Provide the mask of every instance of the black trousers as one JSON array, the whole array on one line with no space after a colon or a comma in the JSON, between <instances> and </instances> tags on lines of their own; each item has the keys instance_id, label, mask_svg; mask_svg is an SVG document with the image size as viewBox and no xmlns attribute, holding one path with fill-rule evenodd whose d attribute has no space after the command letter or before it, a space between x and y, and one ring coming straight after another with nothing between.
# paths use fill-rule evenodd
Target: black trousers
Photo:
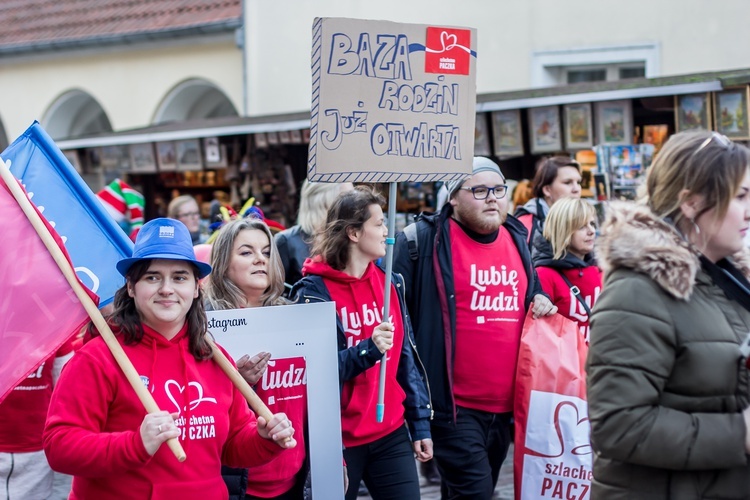
<instances>
[{"instance_id":1,"label":"black trousers","mask_svg":"<svg viewBox=\"0 0 750 500\"><path fill-rule=\"evenodd\" d=\"M501 465L506 457L511 440L510 431L511 413L494 414L462 407L458 407L455 425L445 422L432 421L431 429L434 446L434 454L441 477L442 500L469 499L491 499L497 482Z\"/></svg>"},{"instance_id":2,"label":"black trousers","mask_svg":"<svg viewBox=\"0 0 750 500\"><path fill-rule=\"evenodd\" d=\"M392 433L369 444L344 449L343 454L347 466L349 485L345 500L353 500L357 498L359 482L363 479L373 500L403 500L420 499L419 481L414 458L414 453L406 427L402 426Z\"/></svg>"}]
</instances>

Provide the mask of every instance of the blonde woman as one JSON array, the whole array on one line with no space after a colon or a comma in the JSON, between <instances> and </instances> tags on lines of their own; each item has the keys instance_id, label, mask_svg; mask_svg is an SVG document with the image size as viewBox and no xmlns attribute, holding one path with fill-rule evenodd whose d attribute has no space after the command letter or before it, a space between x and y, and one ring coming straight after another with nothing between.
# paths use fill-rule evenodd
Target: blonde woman
<instances>
[{"instance_id":1,"label":"blonde woman","mask_svg":"<svg viewBox=\"0 0 750 500\"><path fill-rule=\"evenodd\" d=\"M750 150L716 133L701 131L674 134L663 146L647 174L645 196L641 203L610 207L597 244L597 253L605 273L605 285L592 315L587 370L587 389L594 459L591 498L612 500L631 499L750 499L750 386L746 362L739 349L750 328L750 261L743 240L750 224Z\"/></svg>"},{"instance_id":2,"label":"blonde woman","mask_svg":"<svg viewBox=\"0 0 750 500\"><path fill-rule=\"evenodd\" d=\"M205 287L207 310L219 310L280 305L288 303L281 295L284 289L283 270L270 230L263 221L253 218L245 218L232 221L223 226L212 247L211 256L212 273ZM275 401L271 406L277 411L285 411L297 430L298 446L270 464L250 468L247 473L247 488L242 492L244 470L222 468L222 474L231 494L250 499L262 498L266 499L289 500L302 498L302 489L306 473L302 470L305 459L306 392L305 379L287 388L273 382L275 372L284 372L292 363L296 367L304 367L305 359L273 359L271 353L261 352L251 357L246 355L237 360L238 370L266 404Z\"/></svg>"},{"instance_id":3,"label":"blonde woman","mask_svg":"<svg viewBox=\"0 0 750 500\"><path fill-rule=\"evenodd\" d=\"M596 263L593 252L596 233L596 215L594 207L585 200L573 198L566 198L560 200L550 208L542 235L537 235L534 242L532 257L543 291L548 294L560 314L578 323L580 332L587 342L589 337L589 317L593 306L601 291L602 283L602 274Z\"/></svg>"},{"instance_id":4,"label":"blonde woman","mask_svg":"<svg viewBox=\"0 0 750 500\"><path fill-rule=\"evenodd\" d=\"M301 192L300 206L296 225L275 235L275 240L284 270L285 281L291 286L302 278L301 270L304 262L310 255L313 237L316 233L325 223L328 210L340 193L353 189L353 185L349 183L311 183L305 179Z\"/></svg>"}]
</instances>

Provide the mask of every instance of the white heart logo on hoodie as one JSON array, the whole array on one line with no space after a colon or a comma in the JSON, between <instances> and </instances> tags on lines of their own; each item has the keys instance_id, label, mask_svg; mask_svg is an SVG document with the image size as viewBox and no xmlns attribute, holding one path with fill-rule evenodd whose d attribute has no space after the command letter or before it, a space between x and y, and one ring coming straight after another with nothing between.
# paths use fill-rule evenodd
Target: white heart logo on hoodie
<instances>
[{"instance_id":1,"label":"white heart logo on hoodie","mask_svg":"<svg viewBox=\"0 0 750 500\"><path fill-rule=\"evenodd\" d=\"M171 391L171 387L175 386L179 392L176 394L180 395L184 392L185 387L180 385L177 381L171 379L166 381L164 388L167 395L170 400L174 405L178 414L187 409L184 407L181 408ZM195 400L189 401L190 409L193 410L203 401L209 402L217 404L216 398L203 398L203 389L200 383L194 381L188 383L188 387L195 387L198 396Z\"/></svg>"}]
</instances>

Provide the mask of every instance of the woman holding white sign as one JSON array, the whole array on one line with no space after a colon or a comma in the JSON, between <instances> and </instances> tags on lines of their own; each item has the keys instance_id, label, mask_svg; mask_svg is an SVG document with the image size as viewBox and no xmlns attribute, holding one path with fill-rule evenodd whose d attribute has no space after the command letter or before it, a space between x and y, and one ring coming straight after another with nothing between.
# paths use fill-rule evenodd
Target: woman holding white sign
<instances>
[{"instance_id":1,"label":"woman holding white sign","mask_svg":"<svg viewBox=\"0 0 750 500\"><path fill-rule=\"evenodd\" d=\"M242 395L218 364L211 359L212 349L206 338L207 323L198 281L211 271L211 266L196 260L189 231L181 222L170 219L155 219L144 225L137 237L132 257L118 262L117 269L127 280L114 297L114 312L107 318L132 365L162 411L147 413L101 337L95 334L65 367L52 397L44 433L44 449L52 469L74 476L70 498L149 498L157 500L227 498L227 489L219 473L221 463L243 466L255 466L271 461L296 444L292 425L283 413L276 413L268 423L261 417L255 418ZM163 443L173 438L180 438L188 459L180 463Z\"/></svg>"},{"instance_id":2,"label":"woman holding white sign","mask_svg":"<svg viewBox=\"0 0 750 500\"><path fill-rule=\"evenodd\" d=\"M328 212L326 226L316 235L312 259L308 259L303 268L304 278L292 289L292 296L299 302L332 301L336 302L339 357L339 373L342 390L342 437L350 485L358 485L362 478L374 499L419 499L420 493L414 455L422 462L432 459L432 442L429 427L431 407L425 374L416 353L403 296L403 280L394 274L391 295L391 316L387 321L382 318L386 274L374 262L385 255L387 230L381 206L385 203L383 197L368 187L361 186L339 196ZM384 353L389 353L386 374L384 419L380 424L376 419L376 407L378 400L379 362ZM351 488L345 497L350 500L357 497L357 489Z\"/></svg>"},{"instance_id":3,"label":"woman holding white sign","mask_svg":"<svg viewBox=\"0 0 750 500\"><path fill-rule=\"evenodd\" d=\"M244 218L229 222L221 228L211 250L212 274L205 286L207 310L220 310L281 305L289 303L281 296L284 290L284 274L280 257L269 228L261 219ZM245 499L301 500L305 475L303 467L305 461L304 424L306 420L307 397L305 358L273 359L270 353L261 352L251 357L246 355L237 360L237 368L267 406L275 411L283 411L295 425L298 446L272 462L248 469ZM236 491L241 483L242 471L223 468L222 473L231 494Z\"/></svg>"}]
</instances>

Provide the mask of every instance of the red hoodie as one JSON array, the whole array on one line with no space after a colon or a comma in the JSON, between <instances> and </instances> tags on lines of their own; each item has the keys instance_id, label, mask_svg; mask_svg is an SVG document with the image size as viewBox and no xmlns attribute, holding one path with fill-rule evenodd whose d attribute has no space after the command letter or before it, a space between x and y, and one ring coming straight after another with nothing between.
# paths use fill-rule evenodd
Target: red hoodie
<instances>
[{"instance_id":1,"label":"red hoodie","mask_svg":"<svg viewBox=\"0 0 750 500\"><path fill-rule=\"evenodd\" d=\"M579 330L588 345L589 341L589 318L585 309L572 292L568 285L558 273L563 272L573 286L577 286L586 304L592 309L602 289L602 271L596 266L592 266L559 270L551 267L540 266L536 269L543 291L549 295L551 300L558 308L558 312L567 318L577 322L579 326Z\"/></svg>"},{"instance_id":2,"label":"red hoodie","mask_svg":"<svg viewBox=\"0 0 750 500\"><path fill-rule=\"evenodd\" d=\"M404 337L403 322L396 288L392 286L389 316L395 327L393 347L388 351L386 374L385 407L383 423L376 423L376 408L378 396L380 361L359 375L345 382L342 391L342 439L347 448L371 443L393 432L404 424L404 406L405 394L396 378ZM334 269L317 258L304 262L303 275L321 275L332 299L335 303L338 316L343 326L348 348L370 338L376 326L382 322L382 312L384 301L385 275L374 263L370 263L362 277L357 278Z\"/></svg>"},{"instance_id":3,"label":"red hoodie","mask_svg":"<svg viewBox=\"0 0 750 500\"><path fill-rule=\"evenodd\" d=\"M179 413L176 423L182 430L181 442L188 458L179 463L166 445L162 445L153 457L148 456L140 436L140 427L146 412L101 337L86 343L65 367L52 397L44 434L44 449L53 470L74 475L70 499L111 499L134 498L197 500L228 498L228 492L220 474L221 463L238 467L255 466L271 460L284 451L271 441L261 438L256 429L256 420L243 397L213 360L196 361L189 352L185 326L171 341L144 325L145 335L136 345L123 345L126 354L161 409Z\"/></svg>"}]
</instances>

